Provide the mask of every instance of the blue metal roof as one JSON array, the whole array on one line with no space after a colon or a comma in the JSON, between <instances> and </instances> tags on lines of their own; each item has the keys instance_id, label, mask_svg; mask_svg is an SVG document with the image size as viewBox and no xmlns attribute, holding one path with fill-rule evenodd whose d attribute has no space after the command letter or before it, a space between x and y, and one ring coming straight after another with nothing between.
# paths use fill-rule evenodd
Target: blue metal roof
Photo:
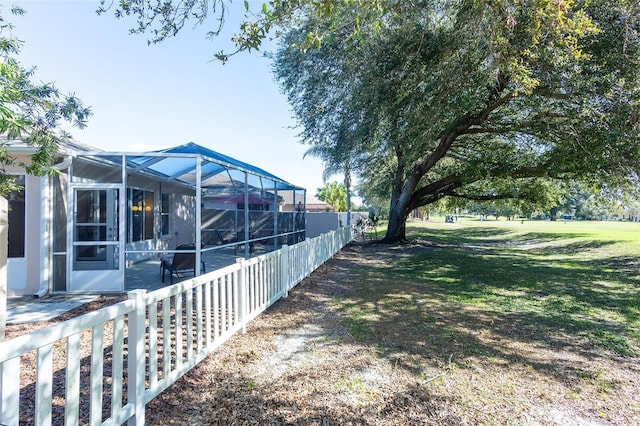
<instances>
[{"instance_id":1,"label":"blue metal roof","mask_svg":"<svg viewBox=\"0 0 640 426\"><path fill-rule=\"evenodd\" d=\"M138 156L127 154L127 162L137 171L151 173L156 176L194 186L196 177L196 158L201 158L201 170L202 186L206 188L208 180L219 184L222 173L226 175L225 180L240 182L244 182L244 173L248 173L252 186L268 190L276 189L281 190L303 190L304 188L296 186L262 169L191 142L186 144L153 152L154 155L142 153Z\"/></svg>"}]
</instances>

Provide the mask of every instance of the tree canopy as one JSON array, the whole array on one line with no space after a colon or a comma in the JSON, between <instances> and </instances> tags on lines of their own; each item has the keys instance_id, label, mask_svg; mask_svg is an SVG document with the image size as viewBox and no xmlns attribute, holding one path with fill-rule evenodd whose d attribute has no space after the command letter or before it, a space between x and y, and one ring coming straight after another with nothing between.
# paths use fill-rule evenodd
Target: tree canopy
<instances>
[{"instance_id":1,"label":"tree canopy","mask_svg":"<svg viewBox=\"0 0 640 426\"><path fill-rule=\"evenodd\" d=\"M90 109L83 106L81 101L73 95L61 95L54 85L44 83L40 84L34 83L32 79L35 69L25 69L18 59L21 43L12 33L13 25L5 20L0 8L0 135L7 139L0 140L0 196L13 189L13 178L5 173L5 165L15 164L16 160L7 152L7 141L18 139L37 149L31 156L28 163L22 164L30 174L41 175L50 172L51 161L56 149L58 139L69 136L59 128L60 123L65 120L79 127L83 127L91 113ZM15 7L10 11L15 14L25 14L23 9Z\"/></svg>"},{"instance_id":2,"label":"tree canopy","mask_svg":"<svg viewBox=\"0 0 640 426\"><path fill-rule=\"evenodd\" d=\"M129 31L134 34L147 34L149 43L159 43L178 34L188 24L208 26L207 36L211 39L219 36L225 24L232 0L100 0L99 14L110 12L118 19L135 18L135 24ZM264 40L274 34L278 35L287 27L304 15L329 16L340 11L340 0L271 0L267 2L244 1L245 17L232 37L236 49L232 51L219 51L214 54L215 58L224 62L239 52L259 50ZM386 0L350 0L344 4L359 5L366 8L379 8ZM317 34L309 34L308 44L313 42ZM254 9L257 3L259 9Z\"/></svg>"},{"instance_id":3,"label":"tree canopy","mask_svg":"<svg viewBox=\"0 0 640 426\"><path fill-rule=\"evenodd\" d=\"M636 0L607 1L601 0L423 0L411 2L391 2L384 0L270 0L253 12L245 1L247 14L234 38L238 51L259 49L262 40L272 34L283 35L281 47L275 56L275 72L301 126L301 138L334 167L348 158L349 172L357 173L365 200L388 200L389 224L385 240L396 241L405 239L404 224L411 210L450 196L469 200L515 199L537 201L554 180L583 179L616 187L637 179L640 160L638 129L640 121L639 100L640 6ZM199 24L216 19L210 35L217 35L225 17L226 0L161 1L153 0L120 0L114 7L116 16L135 15L138 25L132 31L151 33L150 42L157 42L178 32L189 20ZM220 52L215 57L224 61L233 53Z\"/></svg>"},{"instance_id":4,"label":"tree canopy","mask_svg":"<svg viewBox=\"0 0 640 426\"><path fill-rule=\"evenodd\" d=\"M357 152L358 175L369 193L389 199L389 224L386 241L404 240L404 224L411 210L447 197L477 200L509 198L537 200L550 179L587 179L617 185L636 177L640 160L638 136L639 96L640 11L637 2L573 1L442 1L408 3L365 13L360 9L346 6L329 16L311 15L287 33L275 58L275 71L301 125L304 142L314 145L338 142L330 133L343 129L350 131L351 152ZM321 43L315 46L306 43L311 33L322 34Z\"/></svg>"},{"instance_id":5,"label":"tree canopy","mask_svg":"<svg viewBox=\"0 0 640 426\"><path fill-rule=\"evenodd\" d=\"M347 194L346 185L335 182L331 182L323 187L318 189L316 196L318 199L329 204L334 207L335 211L339 212L343 212L347 211Z\"/></svg>"}]
</instances>

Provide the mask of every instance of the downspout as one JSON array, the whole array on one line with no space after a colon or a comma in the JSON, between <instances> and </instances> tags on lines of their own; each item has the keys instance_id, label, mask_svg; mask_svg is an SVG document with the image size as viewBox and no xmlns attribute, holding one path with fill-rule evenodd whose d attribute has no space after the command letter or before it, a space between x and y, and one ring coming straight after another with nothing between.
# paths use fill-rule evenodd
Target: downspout
<instances>
[{"instance_id":1,"label":"downspout","mask_svg":"<svg viewBox=\"0 0 640 426\"><path fill-rule=\"evenodd\" d=\"M73 156L69 155L59 163L52 165L51 168L60 171L67 169L71 163L73 158Z\"/></svg>"},{"instance_id":2,"label":"downspout","mask_svg":"<svg viewBox=\"0 0 640 426\"><path fill-rule=\"evenodd\" d=\"M52 237L52 217L53 207L52 184L52 176L45 179L41 180L41 193L45 195L44 211L42 212L41 219L41 230L44 237L44 246L40 247L41 259L45 260L43 265L42 265L38 291L32 297L39 298L48 294L50 290L51 270L52 260ZM61 162L52 165L51 168L58 171L66 170L70 165L73 158L71 155L67 155Z\"/></svg>"}]
</instances>

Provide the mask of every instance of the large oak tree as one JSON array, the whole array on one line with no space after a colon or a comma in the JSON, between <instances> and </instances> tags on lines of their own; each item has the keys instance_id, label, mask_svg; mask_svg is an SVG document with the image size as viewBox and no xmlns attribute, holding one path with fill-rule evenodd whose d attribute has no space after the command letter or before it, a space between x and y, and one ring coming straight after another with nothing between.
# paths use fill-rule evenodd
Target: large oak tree
<instances>
[{"instance_id":1,"label":"large oak tree","mask_svg":"<svg viewBox=\"0 0 640 426\"><path fill-rule=\"evenodd\" d=\"M385 192L390 200L389 225L385 240L391 242L405 239L405 221L412 210L448 196L470 199L536 198L543 179L591 179L616 185L637 177L640 153L638 135L640 21L637 2L574 1L466 1L416 2L379 10L344 7L341 12L322 17L313 14L288 32L276 57L276 73L300 123L304 142L325 146L338 141L334 132L339 128L349 128L353 153L359 157L359 174L369 191ZM319 44L309 43L310 34L318 35Z\"/></svg>"},{"instance_id":2,"label":"large oak tree","mask_svg":"<svg viewBox=\"0 0 640 426\"><path fill-rule=\"evenodd\" d=\"M615 186L638 178L640 7L637 0L421 0L408 2L380 0L271 0L252 12L253 2L245 2L248 13L234 38L238 51L258 49L269 33L284 34L282 47L275 57L275 71L302 127L301 138L338 167L348 155L348 173L356 172L370 197L389 199L389 226L385 239L391 242L405 239L405 221L412 210L449 196L475 200L508 198L535 199L552 179L589 179ZM216 36L225 17L226 0L159 1L155 0L119 0L113 8L117 17L136 16L136 32L148 32L152 43L176 34L190 20L197 23L214 22L210 35ZM227 60L230 53L220 52L217 59Z\"/></svg>"}]
</instances>

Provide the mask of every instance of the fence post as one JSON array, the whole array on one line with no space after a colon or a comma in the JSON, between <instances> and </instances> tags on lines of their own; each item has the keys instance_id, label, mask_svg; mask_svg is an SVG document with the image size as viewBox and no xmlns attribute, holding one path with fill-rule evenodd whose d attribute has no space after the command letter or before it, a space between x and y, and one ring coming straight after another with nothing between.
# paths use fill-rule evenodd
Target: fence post
<instances>
[{"instance_id":1,"label":"fence post","mask_svg":"<svg viewBox=\"0 0 640 426\"><path fill-rule=\"evenodd\" d=\"M286 298L288 297L289 287L289 246L285 244L284 246L283 244L280 251L281 255L280 263L281 281L281 287L283 290L283 297Z\"/></svg>"},{"instance_id":2,"label":"fence post","mask_svg":"<svg viewBox=\"0 0 640 426\"><path fill-rule=\"evenodd\" d=\"M129 300L133 300L135 304L135 310L131 313L128 322L128 358L127 362L128 376L128 400L134 404L134 416L127 421L128 426L144 426L145 422L145 403L144 399L145 387L145 332L146 304L144 298L146 290L142 289L139 289L128 292L128 296Z\"/></svg>"},{"instance_id":3,"label":"fence post","mask_svg":"<svg viewBox=\"0 0 640 426\"><path fill-rule=\"evenodd\" d=\"M19 421L19 399L20 387L15 384L20 382L20 356L4 361L0 366L0 423L10 425L17 425Z\"/></svg>"},{"instance_id":4,"label":"fence post","mask_svg":"<svg viewBox=\"0 0 640 426\"><path fill-rule=\"evenodd\" d=\"M244 258L237 258L235 262L239 265L239 269L237 275L238 278L237 283L239 294L239 307L238 307L240 319L239 320L242 325L242 334L246 334L246 323L248 302L247 299L248 295L246 283L245 264L246 262Z\"/></svg>"}]
</instances>

